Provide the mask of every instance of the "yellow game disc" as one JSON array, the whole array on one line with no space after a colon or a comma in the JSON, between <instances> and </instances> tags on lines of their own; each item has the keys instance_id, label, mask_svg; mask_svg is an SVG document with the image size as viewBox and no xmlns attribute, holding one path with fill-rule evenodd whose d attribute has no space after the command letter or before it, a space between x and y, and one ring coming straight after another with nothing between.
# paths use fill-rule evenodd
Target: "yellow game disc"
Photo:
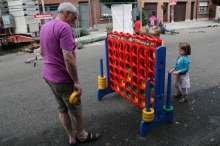
<instances>
[{"instance_id":1,"label":"yellow game disc","mask_svg":"<svg viewBox=\"0 0 220 146\"><path fill-rule=\"evenodd\" d=\"M138 102L138 98L135 94L134 97L135 102Z\"/></svg>"},{"instance_id":2,"label":"yellow game disc","mask_svg":"<svg viewBox=\"0 0 220 146\"><path fill-rule=\"evenodd\" d=\"M143 88L146 88L146 84L145 81L141 80L141 84Z\"/></svg>"},{"instance_id":3,"label":"yellow game disc","mask_svg":"<svg viewBox=\"0 0 220 146\"><path fill-rule=\"evenodd\" d=\"M150 102L154 102L154 98L152 96L150 99Z\"/></svg>"},{"instance_id":4,"label":"yellow game disc","mask_svg":"<svg viewBox=\"0 0 220 146\"><path fill-rule=\"evenodd\" d=\"M154 109L152 108L150 108L150 112L147 112L145 107L142 111L144 115L153 115L154 113Z\"/></svg>"},{"instance_id":5,"label":"yellow game disc","mask_svg":"<svg viewBox=\"0 0 220 146\"><path fill-rule=\"evenodd\" d=\"M146 105L144 100L141 100L142 107L143 106L145 106Z\"/></svg>"},{"instance_id":6,"label":"yellow game disc","mask_svg":"<svg viewBox=\"0 0 220 146\"><path fill-rule=\"evenodd\" d=\"M76 97L76 94L79 92L75 91L71 94L71 95L69 99L69 101L71 104L75 104L78 100L78 97Z\"/></svg>"},{"instance_id":7,"label":"yellow game disc","mask_svg":"<svg viewBox=\"0 0 220 146\"><path fill-rule=\"evenodd\" d=\"M129 74L127 74L127 77L128 81L131 81L131 75Z\"/></svg>"},{"instance_id":8,"label":"yellow game disc","mask_svg":"<svg viewBox=\"0 0 220 146\"><path fill-rule=\"evenodd\" d=\"M117 91L121 90L120 89L119 85L116 85L116 86Z\"/></svg>"},{"instance_id":9,"label":"yellow game disc","mask_svg":"<svg viewBox=\"0 0 220 146\"><path fill-rule=\"evenodd\" d=\"M153 116L151 119L148 119L144 117L142 117L142 120L146 122L152 122L154 118Z\"/></svg>"},{"instance_id":10,"label":"yellow game disc","mask_svg":"<svg viewBox=\"0 0 220 146\"><path fill-rule=\"evenodd\" d=\"M125 84L124 80L121 80L121 83L124 88Z\"/></svg>"}]
</instances>

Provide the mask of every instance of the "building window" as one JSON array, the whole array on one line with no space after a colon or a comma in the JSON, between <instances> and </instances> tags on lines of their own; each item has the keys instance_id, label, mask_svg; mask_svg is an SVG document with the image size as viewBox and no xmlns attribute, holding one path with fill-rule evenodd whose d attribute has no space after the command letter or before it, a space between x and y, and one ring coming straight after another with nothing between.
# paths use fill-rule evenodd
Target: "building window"
<instances>
[{"instance_id":1,"label":"building window","mask_svg":"<svg viewBox=\"0 0 220 146\"><path fill-rule=\"evenodd\" d=\"M106 6L102 3L100 3L100 8L101 12L100 16L101 15L100 17L103 18L111 18L112 16L112 14L111 9Z\"/></svg>"},{"instance_id":2,"label":"building window","mask_svg":"<svg viewBox=\"0 0 220 146\"><path fill-rule=\"evenodd\" d=\"M54 6L49 6L50 11L57 11L58 7L58 5L52 5Z\"/></svg>"},{"instance_id":3,"label":"building window","mask_svg":"<svg viewBox=\"0 0 220 146\"><path fill-rule=\"evenodd\" d=\"M208 13L208 2L200 2L199 5L199 13Z\"/></svg>"},{"instance_id":4,"label":"building window","mask_svg":"<svg viewBox=\"0 0 220 146\"><path fill-rule=\"evenodd\" d=\"M48 12L53 11L57 11L59 5L50 5L52 6L49 5L47 6L45 6L45 11ZM43 8L44 7L40 6L40 11L43 12Z\"/></svg>"}]
</instances>

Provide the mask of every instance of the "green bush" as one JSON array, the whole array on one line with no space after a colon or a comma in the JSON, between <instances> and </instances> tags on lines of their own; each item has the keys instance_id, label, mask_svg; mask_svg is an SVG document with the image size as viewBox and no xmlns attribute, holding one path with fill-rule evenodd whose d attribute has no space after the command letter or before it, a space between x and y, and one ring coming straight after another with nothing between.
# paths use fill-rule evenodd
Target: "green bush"
<instances>
[{"instance_id":1,"label":"green bush","mask_svg":"<svg viewBox=\"0 0 220 146\"><path fill-rule=\"evenodd\" d=\"M85 28L81 28L80 31L80 35L83 36L89 35L91 33Z\"/></svg>"},{"instance_id":2,"label":"green bush","mask_svg":"<svg viewBox=\"0 0 220 146\"><path fill-rule=\"evenodd\" d=\"M113 30L113 26L111 25L107 25L106 28L107 33L108 31L112 31Z\"/></svg>"},{"instance_id":3,"label":"green bush","mask_svg":"<svg viewBox=\"0 0 220 146\"><path fill-rule=\"evenodd\" d=\"M142 26L144 26L148 24L148 17L144 9L142 9Z\"/></svg>"},{"instance_id":4,"label":"green bush","mask_svg":"<svg viewBox=\"0 0 220 146\"><path fill-rule=\"evenodd\" d=\"M79 36L77 35L83 36L90 35L90 32L85 28L73 28L74 34L75 32L75 37Z\"/></svg>"}]
</instances>

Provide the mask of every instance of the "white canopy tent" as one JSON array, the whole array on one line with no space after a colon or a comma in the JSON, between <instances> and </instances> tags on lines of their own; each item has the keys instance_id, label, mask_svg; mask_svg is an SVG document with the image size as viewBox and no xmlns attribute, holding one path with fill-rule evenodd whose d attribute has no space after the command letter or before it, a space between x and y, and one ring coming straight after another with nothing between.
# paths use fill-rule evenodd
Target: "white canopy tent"
<instances>
[{"instance_id":1,"label":"white canopy tent","mask_svg":"<svg viewBox=\"0 0 220 146\"><path fill-rule=\"evenodd\" d=\"M113 5L111 6L112 14L113 27L113 31L115 31L127 33L133 34L133 30L132 25L133 24L132 19L131 10L132 12L132 4L120 4L116 5Z\"/></svg>"}]
</instances>

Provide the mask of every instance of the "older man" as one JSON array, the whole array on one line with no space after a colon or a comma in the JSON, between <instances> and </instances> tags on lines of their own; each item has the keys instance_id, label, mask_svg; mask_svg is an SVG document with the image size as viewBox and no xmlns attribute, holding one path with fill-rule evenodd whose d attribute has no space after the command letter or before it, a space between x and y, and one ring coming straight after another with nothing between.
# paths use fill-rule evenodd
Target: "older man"
<instances>
[{"instance_id":1,"label":"older man","mask_svg":"<svg viewBox=\"0 0 220 146\"><path fill-rule=\"evenodd\" d=\"M78 92L76 96L80 97L82 92L82 88L80 84L77 71L76 60L76 55L75 51L76 45L72 28L75 24L75 19L76 21L78 15L78 11L76 7L72 4L68 2L64 2L59 5L58 10L58 14L56 19L50 21L43 25L40 32L40 38L41 54L44 58L44 65L42 75L46 82L50 87L54 94L57 102L58 103L59 117L62 124L68 134L69 138L69 142L72 146L76 145L76 139L81 142L86 142L96 140L100 137L100 133L90 133L85 131L83 127L83 123L81 102L80 98L76 104L69 104L69 98L73 91L77 91ZM72 118L76 128L77 133L73 131L71 127L71 118ZM68 111L70 114L69 116Z\"/></svg>"}]
</instances>

